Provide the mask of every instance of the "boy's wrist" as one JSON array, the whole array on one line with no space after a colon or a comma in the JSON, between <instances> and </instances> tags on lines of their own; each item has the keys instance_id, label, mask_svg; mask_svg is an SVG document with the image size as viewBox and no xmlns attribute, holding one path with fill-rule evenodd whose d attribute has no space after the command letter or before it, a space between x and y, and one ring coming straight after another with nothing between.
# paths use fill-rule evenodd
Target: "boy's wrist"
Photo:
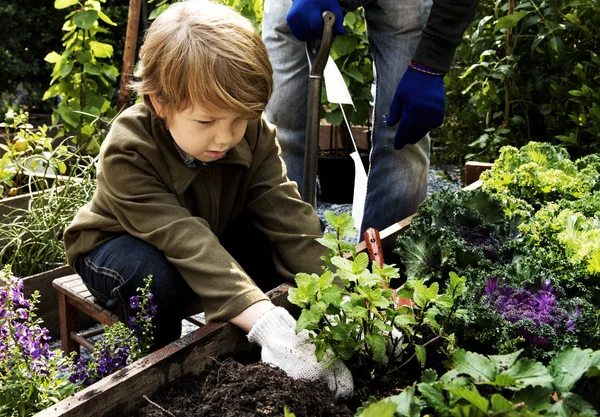
<instances>
[{"instance_id":1,"label":"boy's wrist","mask_svg":"<svg viewBox=\"0 0 600 417\"><path fill-rule=\"evenodd\" d=\"M229 320L230 322L243 330L247 333L249 332L262 315L276 307L268 300L263 300L251 305L241 312L241 313Z\"/></svg>"}]
</instances>

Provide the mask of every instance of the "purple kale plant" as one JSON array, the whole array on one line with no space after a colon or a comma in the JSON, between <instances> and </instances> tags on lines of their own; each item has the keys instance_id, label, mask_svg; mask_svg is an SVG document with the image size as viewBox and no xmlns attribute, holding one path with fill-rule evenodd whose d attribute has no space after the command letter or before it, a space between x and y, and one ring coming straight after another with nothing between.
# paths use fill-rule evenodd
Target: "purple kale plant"
<instances>
[{"instance_id":1,"label":"purple kale plant","mask_svg":"<svg viewBox=\"0 0 600 417\"><path fill-rule=\"evenodd\" d=\"M537 345L552 345L552 338L565 332L574 332L579 310L577 306L574 312L570 314L560 306L558 295L554 290L549 280L544 281L540 287L535 289L523 288L515 288L500 285L498 277L493 277L485 279L486 285L483 292L482 304L493 307L502 318L510 323L525 340Z\"/></svg>"},{"instance_id":2,"label":"purple kale plant","mask_svg":"<svg viewBox=\"0 0 600 417\"><path fill-rule=\"evenodd\" d=\"M157 307L154 301L154 296L150 291L152 279L150 274L145 281L145 287L137 289L139 295L130 297L131 314L126 325L120 322L113 325L105 327L104 337L94 344L94 351L89 359L80 358L75 366L70 379L72 383L80 383L84 386L88 386L105 377L125 367L148 354L152 346L153 340L153 326L152 321L157 312Z\"/></svg>"},{"instance_id":3,"label":"purple kale plant","mask_svg":"<svg viewBox=\"0 0 600 417\"><path fill-rule=\"evenodd\" d=\"M72 364L71 358L63 357L60 350L50 351L48 344L50 339L47 329L42 327L41 319L36 318L35 312L39 294L35 292L30 301L23 294L23 281L11 275L10 267L5 267L0 273L0 416L9 415L30 416L50 406L78 390L79 386L69 381L69 375Z\"/></svg>"}]
</instances>

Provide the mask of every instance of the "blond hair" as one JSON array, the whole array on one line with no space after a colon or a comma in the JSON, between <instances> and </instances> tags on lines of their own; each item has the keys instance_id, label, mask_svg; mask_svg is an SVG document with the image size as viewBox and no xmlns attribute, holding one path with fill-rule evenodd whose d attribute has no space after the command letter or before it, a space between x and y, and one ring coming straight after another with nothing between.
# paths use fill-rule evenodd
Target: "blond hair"
<instances>
[{"instance_id":1,"label":"blond hair","mask_svg":"<svg viewBox=\"0 0 600 417\"><path fill-rule=\"evenodd\" d=\"M181 111L197 104L216 110L224 110L236 112L248 118L258 118L266 106L273 89L272 69L264 43L250 22L230 7L205 0L189 0L173 4L154 21L147 32L140 53L140 60L135 75L139 79L130 85L144 100L145 105L157 114L149 98L151 94L155 96L167 116L176 111Z\"/></svg>"}]
</instances>

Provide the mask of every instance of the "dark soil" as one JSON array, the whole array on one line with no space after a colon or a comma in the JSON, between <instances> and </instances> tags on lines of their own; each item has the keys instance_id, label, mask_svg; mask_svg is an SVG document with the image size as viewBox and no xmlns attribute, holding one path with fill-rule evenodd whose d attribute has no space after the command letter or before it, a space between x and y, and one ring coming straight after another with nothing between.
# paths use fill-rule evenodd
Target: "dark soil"
<instances>
[{"instance_id":1,"label":"dark soil","mask_svg":"<svg viewBox=\"0 0 600 417\"><path fill-rule=\"evenodd\" d=\"M184 378L172 385L166 387L153 396L152 401L158 405L150 404L142 408L136 417L159 417L172 416L181 417L192 416L196 417L211 416L228 417L273 416L284 416L284 405L298 417L309 416L352 417L353 413L343 404L337 403L325 383L319 381L297 380L290 378L282 370L260 363L243 365L233 360L228 360L223 363L216 364L206 378L198 377Z\"/></svg>"}]
</instances>

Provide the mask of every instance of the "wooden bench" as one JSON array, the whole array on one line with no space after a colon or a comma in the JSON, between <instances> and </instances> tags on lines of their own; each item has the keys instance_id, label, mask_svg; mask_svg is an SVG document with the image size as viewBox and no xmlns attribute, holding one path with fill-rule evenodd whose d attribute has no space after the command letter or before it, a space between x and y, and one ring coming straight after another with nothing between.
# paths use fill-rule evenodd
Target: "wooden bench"
<instances>
[{"instance_id":1,"label":"wooden bench","mask_svg":"<svg viewBox=\"0 0 600 417\"><path fill-rule=\"evenodd\" d=\"M80 331L78 316L80 312L96 320L104 326L109 326L119 321L117 315L103 307L89 291L78 274L74 274L55 279L51 283L58 293L59 321L62 350L67 354L75 351L79 354L81 345L93 353L94 347L88 339L103 332L103 328L84 331ZM202 312L201 304L197 303L188 310L189 317L185 319L200 328L205 324L191 316Z\"/></svg>"}]
</instances>

